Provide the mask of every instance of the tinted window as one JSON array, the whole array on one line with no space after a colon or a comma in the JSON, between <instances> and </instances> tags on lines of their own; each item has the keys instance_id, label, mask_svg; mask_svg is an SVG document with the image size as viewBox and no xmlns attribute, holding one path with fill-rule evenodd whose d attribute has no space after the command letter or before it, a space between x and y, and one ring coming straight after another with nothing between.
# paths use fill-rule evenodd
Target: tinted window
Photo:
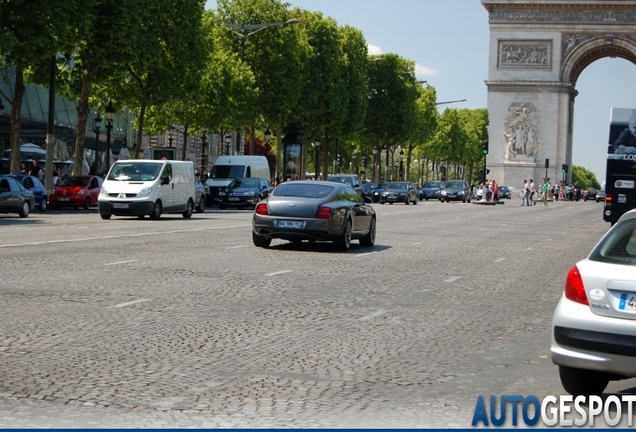
<instances>
[{"instance_id":1,"label":"tinted window","mask_svg":"<svg viewBox=\"0 0 636 432\"><path fill-rule=\"evenodd\" d=\"M353 176L329 176L328 181L336 182L350 185L351 186L357 186L359 185L357 179Z\"/></svg>"},{"instance_id":2,"label":"tinted window","mask_svg":"<svg viewBox=\"0 0 636 432\"><path fill-rule=\"evenodd\" d=\"M258 188L259 183L259 179L255 178L246 178L244 179L237 179L232 181L228 186L230 188Z\"/></svg>"},{"instance_id":3,"label":"tinted window","mask_svg":"<svg viewBox=\"0 0 636 432\"><path fill-rule=\"evenodd\" d=\"M296 197L319 198L324 198L333 192L335 188L330 186L314 184L299 183L283 183L275 189L272 195L280 197Z\"/></svg>"},{"instance_id":4,"label":"tinted window","mask_svg":"<svg viewBox=\"0 0 636 432\"><path fill-rule=\"evenodd\" d=\"M441 186L441 182L427 181L429 182L425 182L423 186L425 188L440 188Z\"/></svg>"},{"instance_id":5,"label":"tinted window","mask_svg":"<svg viewBox=\"0 0 636 432\"><path fill-rule=\"evenodd\" d=\"M34 183L31 177L25 177L23 181L23 184L25 188L32 188L34 187Z\"/></svg>"},{"instance_id":6,"label":"tinted window","mask_svg":"<svg viewBox=\"0 0 636 432\"><path fill-rule=\"evenodd\" d=\"M397 182L387 182L389 183L385 183L384 186L387 189L402 189L406 190L408 188L408 184L407 183Z\"/></svg>"},{"instance_id":7,"label":"tinted window","mask_svg":"<svg viewBox=\"0 0 636 432\"><path fill-rule=\"evenodd\" d=\"M81 186L83 187L87 185L89 181L89 177L64 177L59 183L60 186Z\"/></svg>"},{"instance_id":8,"label":"tinted window","mask_svg":"<svg viewBox=\"0 0 636 432\"><path fill-rule=\"evenodd\" d=\"M612 228L608 234L594 249L589 257L590 260L617 264L636 265L636 219L629 219L618 223Z\"/></svg>"},{"instance_id":9,"label":"tinted window","mask_svg":"<svg viewBox=\"0 0 636 432\"><path fill-rule=\"evenodd\" d=\"M116 163L109 172L108 180L131 181L150 181L154 180L158 177L162 164L159 163L129 162L123 163Z\"/></svg>"},{"instance_id":10,"label":"tinted window","mask_svg":"<svg viewBox=\"0 0 636 432\"><path fill-rule=\"evenodd\" d=\"M446 188L460 189L464 189L465 187L465 185L463 181L450 181L446 183Z\"/></svg>"},{"instance_id":11,"label":"tinted window","mask_svg":"<svg viewBox=\"0 0 636 432\"><path fill-rule=\"evenodd\" d=\"M211 173L211 178L218 179L239 179L244 178L245 166L241 165L213 165Z\"/></svg>"}]
</instances>

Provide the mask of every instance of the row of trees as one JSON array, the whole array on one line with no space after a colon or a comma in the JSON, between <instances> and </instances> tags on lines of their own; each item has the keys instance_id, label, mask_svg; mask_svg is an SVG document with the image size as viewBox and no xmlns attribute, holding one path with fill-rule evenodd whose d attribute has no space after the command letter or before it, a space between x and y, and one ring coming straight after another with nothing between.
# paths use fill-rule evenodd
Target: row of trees
<instances>
[{"instance_id":1,"label":"row of trees","mask_svg":"<svg viewBox=\"0 0 636 432\"><path fill-rule=\"evenodd\" d=\"M321 141L322 165L316 174L328 173L335 139L347 161L353 154L375 156L379 166L381 150L403 149L407 178L413 159L430 159L466 167L466 177L472 180L482 163L481 142L487 138L487 114L486 109L437 111L435 89L416 79L414 62L394 54L369 56L363 33L351 26L341 26L321 13L294 8L278 0L218 0L216 10L204 11L204 0L39 0L0 0L0 66L16 68L14 95L0 94L12 106L11 173L19 170L19 121L25 81L48 86L52 58L57 70L58 92L79 102L74 174L80 171L89 110L101 112L110 100L118 111L124 106L136 113L136 155L140 152L143 134L168 130L178 123L186 135L205 131L220 133L245 127L253 154L257 140L267 128L273 130L279 150L285 126L294 123L302 124L306 141ZM248 33L241 25L288 22L298 25L279 25Z\"/></svg>"}]
</instances>

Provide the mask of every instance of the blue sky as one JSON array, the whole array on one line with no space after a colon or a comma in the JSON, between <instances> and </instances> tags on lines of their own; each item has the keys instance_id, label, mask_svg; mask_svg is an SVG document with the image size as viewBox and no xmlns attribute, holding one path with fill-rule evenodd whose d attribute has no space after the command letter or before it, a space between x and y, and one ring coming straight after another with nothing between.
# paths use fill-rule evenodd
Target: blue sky
<instances>
[{"instance_id":1,"label":"blue sky","mask_svg":"<svg viewBox=\"0 0 636 432\"><path fill-rule=\"evenodd\" d=\"M308 10L317 11L335 19L339 25L350 25L361 30L370 48L370 53L394 53L416 62L418 78L425 80L437 90L438 102L465 99L465 103L441 106L440 108L487 108L487 89L484 82L488 77L489 37L488 14L479 0L287 0L291 7L301 7ZM605 175L605 153L608 138L610 107L636 108L636 87L626 86L625 83L636 83L636 66L624 60L607 58L595 62L583 71L575 87L579 92L575 105L573 147L573 163L588 168L596 174L600 183ZM213 0L208 0L207 7L214 8L217 3Z\"/></svg>"}]
</instances>

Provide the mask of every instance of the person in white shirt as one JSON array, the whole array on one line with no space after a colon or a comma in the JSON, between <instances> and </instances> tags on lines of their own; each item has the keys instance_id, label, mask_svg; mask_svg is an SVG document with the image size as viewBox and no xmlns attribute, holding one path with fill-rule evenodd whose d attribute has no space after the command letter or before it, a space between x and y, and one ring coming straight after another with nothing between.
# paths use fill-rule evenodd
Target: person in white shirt
<instances>
[{"instance_id":1,"label":"person in white shirt","mask_svg":"<svg viewBox=\"0 0 636 432\"><path fill-rule=\"evenodd\" d=\"M533 179L530 179L530 183L529 188L530 193L529 197L530 205L536 205L536 201L534 201L534 197L536 190L535 185Z\"/></svg>"}]
</instances>

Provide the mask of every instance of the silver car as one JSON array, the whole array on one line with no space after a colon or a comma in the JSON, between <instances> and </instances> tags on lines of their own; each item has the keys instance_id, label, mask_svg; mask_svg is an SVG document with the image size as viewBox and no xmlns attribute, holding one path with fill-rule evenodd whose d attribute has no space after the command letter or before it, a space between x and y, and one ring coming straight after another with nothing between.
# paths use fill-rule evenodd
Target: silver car
<instances>
[{"instance_id":1,"label":"silver car","mask_svg":"<svg viewBox=\"0 0 636 432\"><path fill-rule=\"evenodd\" d=\"M347 251L353 239L358 239L361 245L370 247L374 245L376 236L376 218L374 210L370 205L365 203L351 185L339 183L322 181L291 181L280 184L267 199L257 204L253 215L252 232L253 243L259 247L268 247L274 238L297 242L305 240L314 241L332 241L339 250Z\"/></svg>"},{"instance_id":2,"label":"silver car","mask_svg":"<svg viewBox=\"0 0 636 432\"><path fill-rule=\"evenodd\" d=\"M596 245L588 257L571 268L566 278L565 289L553 315L551 353L552 362L558 365L562 385L567 392L574 395L601 394L610 381L636 377L636 209L624 214L621 218Z\"/></svg>"}]
</instances>

